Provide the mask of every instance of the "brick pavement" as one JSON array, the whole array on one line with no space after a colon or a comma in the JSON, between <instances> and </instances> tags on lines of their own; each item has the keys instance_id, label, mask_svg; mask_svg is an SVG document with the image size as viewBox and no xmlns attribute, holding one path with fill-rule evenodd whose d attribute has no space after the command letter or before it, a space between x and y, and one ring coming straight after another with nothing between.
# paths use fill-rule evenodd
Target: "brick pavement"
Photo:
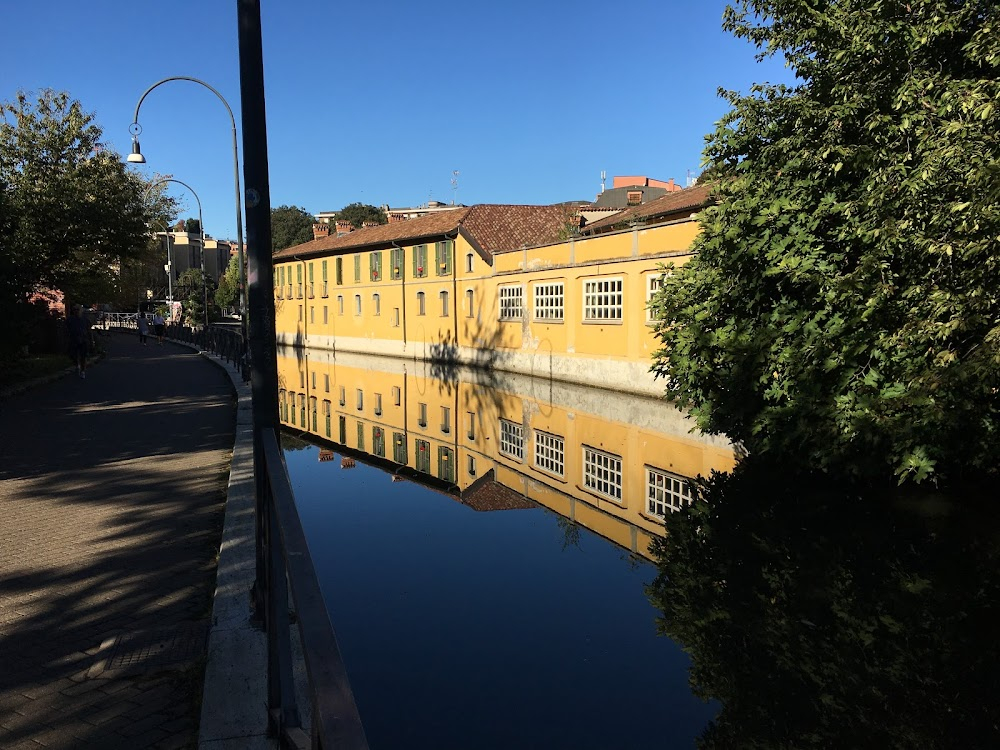
<instances>
[{"instance_id":1,"label":"brick pavement","mask_svg":"<svg viewBox=\"0 0 1000 750\"><path fill-rule=\"evenodd\" d=\"M235 407L227 374L188 349L170 344L141 347L133 333L107 334L108 356L89 370L85 381L72 375L0 401L0 747L10 750L25 748L183 748L196 746L204 659L157 667L147 652L135 657L131 669L117 669L100 646L121 635L149 636L158 643L187 623L209 622L229 463L234 441Z\"/></svg>"}]
</instances>

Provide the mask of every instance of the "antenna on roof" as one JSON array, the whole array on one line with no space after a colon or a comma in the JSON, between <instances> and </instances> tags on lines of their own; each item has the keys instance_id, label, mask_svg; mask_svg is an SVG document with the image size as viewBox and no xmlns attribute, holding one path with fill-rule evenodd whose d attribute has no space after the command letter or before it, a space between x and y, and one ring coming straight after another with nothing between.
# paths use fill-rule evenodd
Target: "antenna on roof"
<instances>
[{"instance_id":1,"label":"antenna on roof","mask_svg":"<svg viewBox=\"0 0 1000 750\"><path fill-rule=\"evenodd\" d=\"M458 185L458 177L460 173L457 169L452 172L453 176L451 180L451 184L453 192L453 199L452 206L457 205Z\"/></svg>"},{"instance_id":2,"label":"antenna on roof","mask_svg":"<svg viewBox=\"0 0 1000 750\"><path fill-rule=\"evenodd\" d=\"M601 170L601 193L605 192L606 171L605 170Z\"/></svg>"}]
</instances>

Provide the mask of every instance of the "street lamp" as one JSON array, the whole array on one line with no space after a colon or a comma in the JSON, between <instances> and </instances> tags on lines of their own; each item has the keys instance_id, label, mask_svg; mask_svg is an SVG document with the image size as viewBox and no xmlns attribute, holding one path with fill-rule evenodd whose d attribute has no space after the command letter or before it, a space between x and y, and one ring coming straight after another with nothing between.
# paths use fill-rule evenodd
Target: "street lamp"
<instances>
[{"instance_id":1,"label":"street lamp","mask_svg":"<svg viewBox=\"0 0 1000 750\"><path fill-rule=\"evenodd\" d=\"M224 105L229 115L232 126L232 132L236 210L236 223L238 250L240 308L241 316L241 332L244 342L247 337L247 318L245 256L242 225L242 212L236 125L234 116L229 104L219 91L200 79L184 76L176 76L163 79L153 84L142 94L137 103L132 124L128 128L133 137L131 153L126 157L129 163L147 163L141 151L138 136L143 132L138 120L140 107L147 95L160 85L172 81L180 80L193 82L202 85L216 95Z\"/></svg>"},{"instance_id":2,"label":"street lamp","mask_svg":"<svg viewBox=\"0 0 1000 750\"><path fill-rule=\"evenodd\" d=\"M199 196L187 183L173 178L162 178L147 185L147 191L161 184L170 182L179 184L188 189L196 199L198 206L201 267L203 283L204 324L207 331L209 322L207 292L207 275L205 257L204 225L202 215L202 207ZM170 302L170 317L173 318L172 295L172 278L170 248L170 232L166 231L168 260L167 266L168 280L168 295Z\"/></svg>"}]
</instances>

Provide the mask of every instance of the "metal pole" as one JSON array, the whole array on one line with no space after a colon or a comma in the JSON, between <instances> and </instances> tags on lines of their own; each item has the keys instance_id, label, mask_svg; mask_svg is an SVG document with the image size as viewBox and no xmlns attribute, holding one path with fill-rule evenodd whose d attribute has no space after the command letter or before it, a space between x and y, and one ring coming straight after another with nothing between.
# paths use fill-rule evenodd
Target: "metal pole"
<instances>
[{"instance_id":1,"label":"metal pole","mask_svg":"<svg viewBox=\"0 0 1000 750\"><path fill-rule=\"evenodd\" d=\"M244 163L244 183L246 187L247 232L249 241L248 262L248 303L254 438L254 460L257 501L257 579L254 586L255 617L262 622L265 618L266 561L263 548L262 523L270 514L262 436L265 431L276 431L278 427L277 384L274 319L273 270L271 259L271 225L261 24L259 0L237 0Z\"/></svg>"},{"instance_id":2,"label":"metal pole","mask_svg":"<svg viewBox=\"0 0 1000 750\"><path fill-rule=\"evenodd\" d=\"M167 255L168 296L168 319L172 319L173 306L172 283L172 259L170 246L171 242L171 235L168 227L165 233L166 237Z\"/></svg>"},{"instance_id":3,"label":"metal pole","mask_svg":"<svg viewBox=\"0 0 1000 750\"><path fill-rule=\"evenodd\" d=\"M241 332L245 343L247 339L247 325L246 258L243 237L241 194L239 176L238 141L235 119L231 108L226 99L214 87L199 79L186 76L173 76L161 80L153 84L142 94L137 103L134 114L133 123L133 135L137 136L141 130L138 121L139 110L144 99L152 90L165 83L177 80L190 81L201 85L213 92L223 103L230 117L232 128L235 193L236 205L236 224L239 260L239 292L241 316Z\"/></svg>"},{"instance_id":4,"label":"metal pole","mask_svg":"<svg viewBox=\"0 0 1000 750\"><path fill-rule=\"evenodd\" d=\"M207 329L207 288L205 284L204 241L204 234L202 212L202 205L198 195L191 186L180 180L173 178L163 178L148 185L147 191L160 184L171 182L179 184L188 189L194 196L198 205L199 223L199 227L202 245L201 250L201 265L203 273L203 288L206 304L205 316ZM173 316L172 279L172 275L170 251L169 232L167 232L168 266L168 303L170 307L168 315L171 320Z\"/></svg>"}]
</instances>

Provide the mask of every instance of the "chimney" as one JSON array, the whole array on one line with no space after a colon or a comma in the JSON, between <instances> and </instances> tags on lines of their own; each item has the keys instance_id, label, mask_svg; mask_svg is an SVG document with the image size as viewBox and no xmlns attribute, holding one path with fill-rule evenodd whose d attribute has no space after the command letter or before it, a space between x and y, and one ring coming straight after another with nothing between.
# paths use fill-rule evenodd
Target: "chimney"
<instances>
[{"instance_id":1,"label":"chimney","mask_svg":"<svg viewBox=\"0 0 1000 750\"><path fill-rule=\"evenodd\" d=\"M337 220L335 225L336 227L337 236L349 233L353 230L353 226L350 221L344 220Z\"/></svg>"},{"instance_id":2,"label":"chimney","mask_svg":"<svg viewBox=\"0 0 1000 750\"><path fill-rule=\"evenodd\" d=\"M370 228L372 227L379 226L378 222L366 221L362 223L362 228Z\"/></svg>"},{"instance_id":3,"label":"chimney","mask_svg":"<svg viewBox=\"0 0 1000 750\"><path fill-rule=\"evenodd\" d=\"M388 223L395 223L405 221L406 217L403 213L399 212L388 213Z\"/></svg>"},{"instance_id":4,"label":"chimney","mask_svg":"<svg viewBox=\"0 0 1000 750\"><path fill-rule=\"evenodd\" d=\"M329 223L313 223L313 237L315 241L329 236L330 228Z\"/></svg>"}]
</instances>

